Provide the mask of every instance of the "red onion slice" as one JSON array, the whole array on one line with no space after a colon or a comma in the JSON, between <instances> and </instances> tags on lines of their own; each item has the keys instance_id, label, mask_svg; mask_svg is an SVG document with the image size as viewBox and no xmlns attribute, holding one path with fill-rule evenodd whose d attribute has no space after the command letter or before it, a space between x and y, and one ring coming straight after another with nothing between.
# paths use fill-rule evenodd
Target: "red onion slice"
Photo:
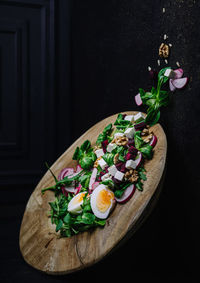
<instances>
[{"instance_id":1,"label":"red onion slice","mask_svg":"<svg viewBox=\"0 0 200 283\"><path fill-rule=\"evenodd\" d=\"M156 135L153 135L152 139L150 143L151 146L154 147L155 147L156 143L157 143L157 139Z\"/></svg>"},{"instance_id":2,"label":"red onion slice","mask_svg":"<svg viewBox=\"0 0 200 283\"><path fill-rule=\"evenodd\" d=\"M176 88L173 84L172 81L174 80L170 79L169 80L169 87L171 92L172 90L172 92L176 90Z\"/></svg>"},{"instance_id":3,"label":"red onion slice","mask_svg":"<svg viewBox=\"0 0 200 283\"><path fill-rule=\"evenodd\" d=\"M139 92L136 96L135 94L135 101L137 105L137 106L141 106L142 104L142 100L140 96L140 94Z\"/></svg>"},{"instance_id":4,"label":"red onion slice","mask_svg":"<svg viewBox=\"0 0 200 283\"><path fill-rule=\"evenodd\" d=\"M189 77L183 77L185 78L181 78L172 80L172 83L174 86L175 87L178 89L181 89L186 86L187 83L189 79L187 78Z\"/></svg>"},{"instance_id":5,"label":"red onion slice","mask_svg":"<svg viewBox=\"0 0 200 283\"><path fill-rule=\"evenodd\" d=\"M58 177L58 179L59 181L63 179L64 177L74 174L74 169L69 167L70 168L66 168L62 169Z\"/></svg>"},{"instance_id":6,"label":"red onion slice","mask_svg":"<svg viewBox=\"0 0 200 283\"><path fill-rule=\"evenodd\" d=\"M93 191L92 190L92 185L95 183L98 170L96 169L98 168L93 168L93 170L90 178L89 187L89 192Z\"/></svg>"},{"instance_id":7,"label":"red onion slice","mask_svg":"<svg viewBox=\"0 0 200 283\"><path fill-rule=\"evenodd\" d=\"M135 160L136 162L136 167L137 169L140 165L142 161L142 154L139 150Z\"/></svg>"},{"instance_id":8,"label":"red onion slice","mask_svg":"<svg viewBox=\"0 0 200 283\"><path fill-rule=\"evenodd\" d=\"M177 79L182 78L183 74L183 69L179 68L175 70L174 69L174 73L177 75L175 75L175 79Z\"/></svg>"},{"instance_id":9,"label":"red onion slice","mask_svg":"<svg viewBox=\"0 0 200 283\"><path fill-rule=\"evenodd\" d=\"M115 197L115 198L117 202L122 204L126 202L132 197L134 193L136 188L134 184L131 184L131 185L127 187L123 194L121 198L119 198Z\"/></svg>"}]
</instances>

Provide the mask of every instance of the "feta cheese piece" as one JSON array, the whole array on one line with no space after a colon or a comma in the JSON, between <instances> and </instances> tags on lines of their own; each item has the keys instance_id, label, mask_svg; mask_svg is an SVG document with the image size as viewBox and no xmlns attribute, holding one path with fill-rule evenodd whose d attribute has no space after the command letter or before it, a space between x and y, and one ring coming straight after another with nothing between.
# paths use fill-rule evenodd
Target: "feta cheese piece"
<instances>
[{"instance_id":1,"label":"feta cheese piece","mask_svg":"<svg viewBox=\"0 0 200 283\"><path fill-rule=\"evenodd\" d=\"M114 134L114 138L118 136L122 136L120 137L124 136L124 133L118 132Z\"/></svg>"},{"instance_id":2,"label":"feta cheese piece","mask_svg":"<svg viewBox=\"0 0 200 283\"><path fill-rule=\"evenodd\" d=\"M125 120L132 122L134 122L134 115L126 115L124 119Z\"/></svg>"},{"instance_id":3,"label":"feta cheese piece","mask_svg":"<svg viewBox=\"0 0 200 283\"><path fill-rule=\"evenodd\" d=\"M95 153L97 157L98 158L104 155L104 153L103 149L97 149L95 152Z\"/></svg>"},{"instance_id":4,"label":"feta cheese piece","mask_svg":"<svg viewBox=\"0 0 200 283\"><path fill-rule=\"evenodd\" d=\"M131 160L127 160L125 166L127 169L135 169L137 165L135 161L130 159Z\"/></svg>"},{"instance_id":5,"label":"feta cheese piece","mask_svg":"<svg viewBox=\"0 0 200 283\"><path fill-rule=\"evenodd\" d=\"M99 165L102 169L103 171L107 165L107 164L103 158L102 157L99 161L98 159L98 163Z\"/></svg>"},{"instance_id":6,"label":"feta cheese piece","mask_svg":"<svg viewBox=\"0 0 200 283\"><path fill-rule=\"evenodd\" d=\"M164 76L171 78L175 78L176 77L176 73L171 69L170 68L166 70L164 74Z\"/></svg>"},{"instance_id":7,"label":"feta cheese piece","mask_svg":"<svg viewBox=\"0 0 200 283\"><path fill-rule=\"evenodd\" d=\"M101 178L102 181L109 180L111 180L111 176L110 173L105 173L107 174L104 174Z\"/></svg>"},{"instance_id":8,"label":"feta cheese piece","mask_svg":"<svg viewBox=\"0 0 200 283\"><path fill-rule=\"evenodd\" d=\"M134 116L134 121L137 123L143 121L145 118L144 114L140 112L135 115Z\"/></svg>"},{"instance_id":9,"label":"feta cheese piece","mask_svg":"<svg viewBox=\"0 0 200 283\"><path fill-rule=\"evenodd\" d=\"M117 170L117 171L114 176L114 178L120 181L122 181L124 176L124 173L121 172Z\"/></svg>"},{"instance_id":10,"label":"feta cheese piece","mask_svg":"<svg viewBox=\"0 0 200 283\"><path fill-rule=\"evenodd\" d=\"M115 165L110 166L108 169L108 173L109 171L110 175L114 176L117 171L117 169Z\"/></svg>"},{"instance_id":11,"label":"feta cheese piece","mask_svg":"<svg viewBox=\"0 0 200 283\"><path fill-rule=\"evenodd\" d=\"M135 132L135 128L134 127L126 129L126 131L124 133L126 137L131 139L132 138L133 138Z\"/></svg>"},{"instance_id":12,"label":"feta cheese piece","mask_svg":"<svg viewBox=\"0 0 200 283\"><path fill-rule=\"evenodd\" d=\"M118 146L114 143L109 143L107 147L107 152L111 152Z\"/></svg>"}]
</instances>

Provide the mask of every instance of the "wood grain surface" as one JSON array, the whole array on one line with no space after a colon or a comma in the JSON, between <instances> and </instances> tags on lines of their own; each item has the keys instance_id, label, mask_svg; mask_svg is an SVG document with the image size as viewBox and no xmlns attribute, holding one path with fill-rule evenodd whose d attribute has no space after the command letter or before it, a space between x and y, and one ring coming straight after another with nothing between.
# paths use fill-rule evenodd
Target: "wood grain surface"
<instances>
[{"instance_id":1,"label":"wood grain surface","mask_svg":"<svg viewBox=\"0 0 200 283\"><path fill-rule=\"evenodd\" d=\"M117 204L114 210L109 217L104 228L99 228L76 235L69 238L59 238L59 234L55 232L55 225L52 225L48 213L50 208L48 203L54 200L54 193L49 191L42 195L40 189L54 184L54 179L48 170L33 192L27 204L20 229L19 243L21 252L25 260L28 264L41 271L51 274L64 274L76 271L92 265L102 259L124 240L128 234L134 233L138 226L138 224L147 214L146 209L151 203L152 199L154 198L153 205L156 203L154 196L158 189L164 171L167 151L167 143L165 133L160 125L157 124L152 127L154 134L158 137L158 141L154 149L154 158L145 163L145 168L147 171L147 181L144 182L144 188L143 192L136 191L131 199L125 204ZM56 176L65 167L75 167L77 162L72 160L72 156L76 147L81 145L84 140L89 139L93 145L96 141L97 137L107 124L112 123L116 120L117 114L116 114L101 121L92 127L69 147L51 167ZM126 111L125 114L135 114L138 112Z\"/></svg>"}]
</instances>

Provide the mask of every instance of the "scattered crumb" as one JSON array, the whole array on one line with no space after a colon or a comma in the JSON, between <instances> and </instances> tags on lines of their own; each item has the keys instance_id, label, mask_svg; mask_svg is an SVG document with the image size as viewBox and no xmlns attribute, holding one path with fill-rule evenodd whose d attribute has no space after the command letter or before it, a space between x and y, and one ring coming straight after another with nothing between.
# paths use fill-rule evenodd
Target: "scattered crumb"
<instances>
[{"instance_id":1,"label":"scattered crumb","mask_svg":"<svg viewBox=\"0 0 200 283\"><path fill-rule=\"evenodd\" d=\"M160 65L160 60L158 58L157 63L159 67Z\"/></svg>"},{"instance_id":2,"label":"scattered crumb","mask_svg":"<svg viewBox=\"0 0 200 283\"><path fill-rule=\"evenodd\" d=\"M148 71L151 71L151 67L149 65L148 67Z\"/></svg>"},{"instance_id":3,"label":"scattered crumb","mask_svg":"<svg viewBox=\"0 0 200 283\"><path fill-rule=\"evenodd\" d=\"M165 11L166 11L164 7L163 6L162 12L165 13Z\"/></svg>"},{"instance_id":4,"label":"scattered crumb","mask_svg":"<svg viewBox=\"0 0 200 283\"><path fill-rule=\"evenodd\" d=\"M164 38L163 36L164 40L165 40L169 37L165 34L164 33Z\"/></svg>"},{"instance_id":5,"label":"scattered crumb","mask_svg":"<svg viewBox=\"0 0 200 283\"><path fill-rule=\"evenodd\" d=\"M178 61L177 60L176 64L179 68L180 66L180 65Z\"/></svg>"},{"instance_id":6,"label":"scattered crumb","mask_svg":"<svg viewBox=\"0 0 200 283\"><path fill-rule=\"evenodd\" d=\"M171 43L167 44L170 46L168 47L172 47L172 44Z\"/></svg>"},{"instance_id":7,"label":"scattered crumb","mask_svg":"<svg viewBox=\"0 0 200 283\"><path fill-rule=\"evenodd\" d=\"M164 60L166 64L168 64L168 60L166 59Z\"/></svg>"}]
</instances>

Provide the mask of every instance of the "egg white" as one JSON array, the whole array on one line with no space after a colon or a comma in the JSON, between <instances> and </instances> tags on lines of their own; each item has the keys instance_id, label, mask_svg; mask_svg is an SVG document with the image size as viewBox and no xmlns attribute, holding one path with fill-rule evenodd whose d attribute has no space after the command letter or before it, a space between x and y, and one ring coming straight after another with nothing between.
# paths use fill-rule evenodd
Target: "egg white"
<instances>
[{"instance_id":1,"label":"egg white","mask_svg":"<svg viewBox=\"0 0 200 283\"><path fill-rule=\"evenodd\" d=\"M76 214L80 214L82 212L82 208L81 206L83 203L83 198L86 192L81 192L74 196L68 204L68 211L71 213Z\"/></svg>"},{"instance_id":2,"label":"egg white","mask_svg":"<svg viewBox=\"0 0 200 283\"><path fill-rule=\"evenodd\" d=\"M111 211L115 203L114 193L107 187L105 185L101 184L102 185L97 186L93 192L92 193L90 197L90 204L93 212L95 216L101 219L106 219ZM100 197L100 193L105 190L110 194L111 198L110 202L111 202L109 206L106 210L107 211L101 211L98 206L97 199L98 201L98 197Z\"/></svg>"}]
</instances>

